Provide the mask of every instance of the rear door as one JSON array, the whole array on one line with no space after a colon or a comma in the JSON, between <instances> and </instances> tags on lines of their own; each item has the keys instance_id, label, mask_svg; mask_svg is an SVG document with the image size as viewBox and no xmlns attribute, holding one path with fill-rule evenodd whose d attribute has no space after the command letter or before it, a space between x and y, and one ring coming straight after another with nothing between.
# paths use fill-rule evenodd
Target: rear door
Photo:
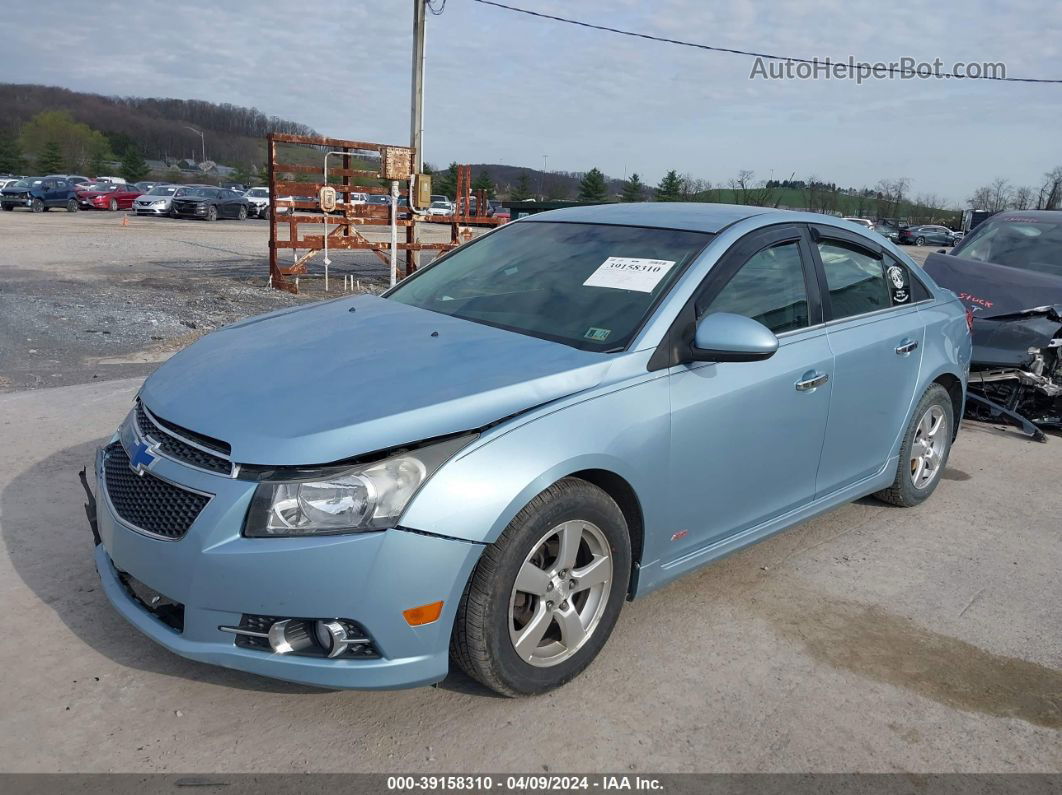
<instances>
[{"instance_id":1,"label":"rear door","mask_svg":"<svg viewBox=\"0 0 1062 795\"><path fill-rule=\"evenodd\" d=\"M835 358L831 404L816 486L819 497L880 473L888 462L895 443L903 431L917 385L924 342L924 326L916 306L921 294L913 290L908 268L889 256L880 246L860 236L817 224L813 229L815 256L829 343Z\"/></svg>"},{"instance_id":2,"label":"rear door","mask_svg":"<svg viewBox=\"0 0 1062 795\"><path fill-rule=\"evenodd\" d=\"M672 434L669 479L672 486L672 532L677 534L669 548L673 560L808 503L815 497L815 477L826 427L832 384L833 357L826 337L808 240L802 225L782 225L755 232L738 241L712 269L692 307L682 310L686 327L708 312L728 312L746 315L766 325L779 337L779 350L769 359L755 362L685 363L671 367Z\"/></svg>"}]
</instances>

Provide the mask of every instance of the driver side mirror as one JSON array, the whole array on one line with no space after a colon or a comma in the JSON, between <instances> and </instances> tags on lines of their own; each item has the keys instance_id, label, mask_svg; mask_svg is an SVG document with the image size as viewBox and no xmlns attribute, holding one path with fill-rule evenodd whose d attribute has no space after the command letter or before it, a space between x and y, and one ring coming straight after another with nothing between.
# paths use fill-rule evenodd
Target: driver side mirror
<instances>
[{"instance_id":1,"label":"driver side mirror","mask_svg":"<svg viewBox=\"0 0 1062 795\"><path fill-rule=\"evenodd\" d=\"M720 312L705 314L696 324L694 336L690 348L690 358L695 361L720 362L742 362L766 360L775 354L779 344L777 338L769 329L757 321L741 315Z\"/></svg>"}]
</instances>

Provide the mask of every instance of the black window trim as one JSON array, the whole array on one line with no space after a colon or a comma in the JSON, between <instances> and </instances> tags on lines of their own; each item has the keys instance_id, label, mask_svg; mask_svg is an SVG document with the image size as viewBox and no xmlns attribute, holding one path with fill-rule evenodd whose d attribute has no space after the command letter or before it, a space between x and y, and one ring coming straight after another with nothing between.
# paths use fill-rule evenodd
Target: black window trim
<instances>
[{"instance_id":1,"label":"black window trim","mask_svg":"<svg viewBox=\"0 0 1062 795\"><path fill-rule=\"evenodd\" d=\"M823 325L825 318L821 297L821 284L816 280L815 263L806 224L786 222L761 227L742 236L725 251L678 313L648 362L647 369L651 372L672 367L691 360L688 355L696 324L696 306L706 296L712 301L740 269L755 255L767 248L794 241L798 242L808 303L809 323L807 328L780 333L780 338L805 332Z\"/></svg>"},{"instance_id":2,"label":"black window trim","mask_svg":"<svg viewBox=\"0 0 1062 795\"><path fill-rule=\"evenodd\" d=\"M911 267L878 243L842 229L818 224L810 224L811 236L815 244L811 247L821 293L824 316L824 323L828 326L895 311L903 310L934 299L933 293L917 275ZM884 269L886 254L907 269L910 280L916 280L928 298L918 300L839 318L834 318L825 272L818 249L818 243L833 240L864 251L866 256L870 256L881 261Z\"/></svg>"}]
</instances>

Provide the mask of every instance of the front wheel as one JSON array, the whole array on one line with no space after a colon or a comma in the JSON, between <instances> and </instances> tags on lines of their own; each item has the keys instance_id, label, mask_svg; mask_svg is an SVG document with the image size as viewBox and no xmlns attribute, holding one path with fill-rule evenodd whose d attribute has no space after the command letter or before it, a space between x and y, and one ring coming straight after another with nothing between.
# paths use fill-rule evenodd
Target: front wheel
<instances>
[{"instance_id":1,"label":"front wheel","mask_svg":"<svg viewBox=\"0 0 1062 795\"><path fill-rule=\"evenodd\" d=\"M109 210L113 212L117 211L120 208L116 199L111 199L108 206Z\"/></svg>"},{"instance_id":2,"label":"front wheel","mask_svg":"<svg viewBox=\"0 0 1062 795\"><path fill-rule=\"evenodd\" d=\"M247 219L248 214L247 207L241 206L238 211L237 220L243 221Z\"/></svg>"},{"instance_id":3,"label":"front wheel","mask_svg":"<svg viewBox=\"0 0 1062 795\"><path fill-rule=\"evenodd\" d=\"M604 492L586 481L566 477L537 496L512 520L498 540L484 551L468 583L457 613L451 641L451 656L466 673L491 689L508 696L532 695L558 687L578 675L592 662L611 634L626 595L631 566L631 549L626 521L617 504Z\"/></svg>"},{"instance_id":4,"label":"front wheel","mask_svg":"<svg viewBox=\"0 0 1062 795\"><path fill-rule=\"evenodd\" d=\"M208 206L206 214L206 220L211 222L216 221L218 217L217 208L214 206Z\"/></svg>"},{"instance_id":5,"label":"front wheel","mask_svg":"<svg viewBox=\"0 0 1062 795\"><path fill-rule=\"evenodd\" d=\"M38 198L34 198L31 202L31 208L32 212L39 213L44 212L45 206L42 200Z\"/></svg>"},{"instance_id":6,"label":"front wheel","mask_svg":"<svg viewBox=\"0 0 1062 795\"><path fill-rule=\"evenodd\" d=\"M66 205L66 210L70 213L77 212L78 208L77 201L74 199L69 199Z\"/></svg>"},{"instance_id":7,"label":"front wheel","mask_svg":"<svg viewBox=\"0 0 1062 795\"><path fill-rule=\"evenodd\" d=\"M946 466L954 433L956 419L950 395L941 385L935 383L930 385L918 403L904 437L896 476L892 485L874 495L887 503L904 507L912 507L921 503L931 495L939 483L941 474Z\"/></svg>"}]
</instances>

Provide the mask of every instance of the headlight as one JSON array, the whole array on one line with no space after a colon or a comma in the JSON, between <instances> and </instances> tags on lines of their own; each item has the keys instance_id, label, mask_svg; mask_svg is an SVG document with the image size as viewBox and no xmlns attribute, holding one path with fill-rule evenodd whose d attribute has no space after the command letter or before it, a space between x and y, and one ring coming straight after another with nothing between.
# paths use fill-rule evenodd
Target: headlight
<instances>
[{"instance_id":1,"label":"headlight","mask_svg":"<svg viewBox=\"0 0 1062 795\"><path fill-rule=\"evenodd\" d=\"M281 537L351 533L382 529L394 526L407 505L419 488L452 456L476 438L474 433L394 455L377 462L335 470L304 479L270 480L259 485L251 502L244 528L244 535L250 537Z\"/></svg>"}]
</instances>

